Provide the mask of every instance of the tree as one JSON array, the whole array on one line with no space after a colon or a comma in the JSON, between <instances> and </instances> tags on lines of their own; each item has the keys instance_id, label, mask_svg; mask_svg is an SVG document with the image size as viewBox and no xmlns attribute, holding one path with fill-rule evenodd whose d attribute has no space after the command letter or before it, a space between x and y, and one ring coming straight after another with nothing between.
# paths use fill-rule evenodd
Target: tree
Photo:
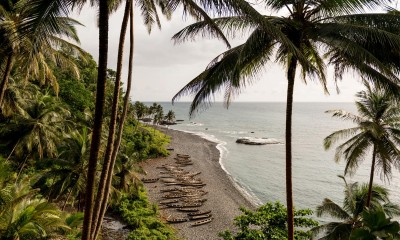
<instances>
[{"instance_id":1,"label":"tree","mask_svg":"<svg viewBox=\"0 0 400 240\"><path fill-rule=\"evenodd\" d=\"M169 124L173 124L174 123L176 118L175 113L171 110L169 110L165 117L165 119Z\"/></svg>"},{"instance_id":2,"label":"tree","mask_svg":"<svg viewBox=\"0 0 400 240\"><path fill-rule=\"evenodd\" d=\"M381 209L370 210L366 209L362 215L362 227L356 229L352 232L350 236L350 240L366 240L385 239L389 240L394 239L400 239L400 226L399 222L395 221L391 221L391 219L386 217L385 212Z\"/></svg>"},{"instance_id":3,"label":"tree","mask_svg":"<svg viewBox=\"0 0 400 240\"><path fill-rule=\"evenodd\" d=\"M356 105L359 115L356 115L340 110L327 111L335 117L345 120L349 120L357 125L354 127L337 131L331 134L324 139L324 145L327 150L335 143L343 139L347 140L336 148L335 160L338 162L342 158L346 161L345 174L354 172L365 158L365 157L372 149L372 159L369 186L369 192L366 206L369 207L371 198L373 181L376 166L382 168L382 175L390 179L392 166L400 170L400 149L397 147L399 143L400 131L399 125L400 121L400 110L393 100L391 94L376 88L372 88L366 83L366 90L360 92L356 95L358 98Z\"/></svg>"},{"instance_id":4,"label":"tree","mask_svg":"<svg viewBox=\"0 0 400 240\"><path fill-rule=\"evenodd\" d=\"M293 207L292 184L292 116L294 84L297 70L301 71L304 80L313 79L320 81L325 92L328 92L326 85L326 64L323 56L327 57L327 62L333 66L336 80L340 79L347 70L354 70L365 78L396 94L399 88L397 84L399 80L393 72L391 68L400 69L395 63L389 64L390 60L386 58L382 52L393 52L392 48L400 49L400 40L398 36L400 17L391 14L377 13L366 13L364 9L372 9L378 6L384 5L390 1L335 1L327 0L317 1L305 0L299 1L267 0L266 7L276 11L284 10L288 12L288 16L282 16L262 15L249 4L243 1L230 1L229 3L234 9L241 8L241 15L222 17L214 19L214 23L229 35L234 36L239 33L250 31L250 35L244 43L228 50L215 58L206 69L184 87L174 96L173 101L184 95L193 94L194 98L190 110L191 115L201 107L208 107L214 93L225 88L225 100L228 105L236 94L240 93L241 89L250 84L272 59L286 67L288 85L287 90L285 134L286 160L286 200L288 213L289 239L293 240ZM178 43L199 36L215 36L209 29L211 25L204 21L200 21L185 28L176 34L174 38ZM379 45L379 52L373 47ZM397 57L399 52L394 52Z\"/></svg>"},{"instance_id":5,"label":"tree","mask_svg":"<svg viewBox=\"0 0 400 240\"><path fill-rule=\"evenodd\" d=\"M35 190L30 187L31 181L27 176L16 178L15 174L11 174L10 166L2 159L0 159L1 172L0 177L0 239L4 240L25 239L44 239L56 234L59 229L68 229L61 217L61 211L57 209L57 207L40 198L36 190Z\"/></svg>"},{"instance_id":6,"label":"tree","mask_svg":"<svg viewBox=\"0 0 400 240\"><path fill-rule=\"evenodd\" d=\"M60 147L60 153L56 158L48 160L42 167L44 170L41 175L35 186L39 187L44 194L49 196L49 199L64 199L63 210L67 203L71 200L77 199L78 203L78 210L82 210L81 205L85 190L86 176L89 153L90 140L87 128L84 128L80 131L75 131L69 134L63 141Z\"/></svg>"},{"instance_id":7,"label":"tree","mask_svg":"<svg viewBox=\"0 0 400 240\"><path fill-rule=\"evenodd\" d=\"M58 14L54 17L53 22L43 22L36 26L27 27L23 24L31 19L31 17L37 13L30 7L30 1L22 0L14 0L12 1L0 1L0 18L2 23L0 26L0 31L3 37L0 41L2 44L1 55L6 57L5 69L0 84L0 106L1 106L11 73L14 68L23 73L26 80L38 80L43 85L47 80L58 92L58 86L55 78L51 70L50 63L69 68L74 70L75 74L79 76L76 66L71 59L71 55L79 55L84 56L85 54L78 46L69 42L62 38L68 38L79 44L79 40L74 25L79 24L78 22L70 18L62 16ZM61 49L68 50L70 54L64 54ZM14 66L15 60L18 60L16 66Z\"/></svg>"},{"instance_id":8,"label":"tree","mask_svg":"<svg viewBox=\"0 0 400 240\"><path fill-rule=\"evenodd\" d=\"M25 109L23 113L13 115L9 121L1 123L0 136L1 141L6 143L10 149L14 149L14 152L17 158L27 158L33 154L37 155L39 159L43 159L45 157L55 157L57 154L57 145L61 142L62 134L67 128L69 123L68 118L71 114L59 104L61 102L56 101L55 98L48 94L41 94L40 92L35 95L36 99L31 99L28 105Z\"/></svg>"},{"instance_id":9,"label":"tree","mask_svg":"<svg viewBox=\"0 0 400 240\"><path fill-rule=\"evenodd\" d=\"M278 240L287 239L287 223L286 225L287 212L284 206L278 202L275 203L268 203L258 208L255 212L242 208L240 209L244 214L235 218L235 225L239 228L239 232L234 233L227 231L218 234L226 240L267 240ZM308 216L312 215L312 211L308 209L295 211L295 226L299 228L299 229L295 231L295 235L296 239L309 239L310 237L309 228L317 226L318 222L309 218Z\"/></svg>"},{"instance_id":10,"label":"tree","mask_svg":"<svg viewBox=\"0 0 400 240\"><path fill-rule=\"evenodd\" d=\"M136 101L134 105L135 114L137 119L137 120L141 120L144 116L145 117L148 111L147 106L142 103L143 102Z\"/></svg>"},{"instance_id":11,"label":"tree","mask_svg":"<svg viewBox=\"0 0 400 240\"><path fill-rule=\"evenodd\" d=\"M318 206L316 212L318 217L325 215L327 215L337 220L324 224L313 229L314 236L318 236L322 239L331 240L348 240L353 230L362 227L363 215L366 209L365 204L367 199L369 188L368 184L359 185L357 182L348 184L342 176L345 183L344 198L342 207L329 199L324 199L321 205ZM370 209L373 210L378 210L382 208L385 214L392 216L400 214L400 210L399 206L394 204L389 201L389 193L387 189L376 185L373 185Z\"/></svg>"}]
</instances>

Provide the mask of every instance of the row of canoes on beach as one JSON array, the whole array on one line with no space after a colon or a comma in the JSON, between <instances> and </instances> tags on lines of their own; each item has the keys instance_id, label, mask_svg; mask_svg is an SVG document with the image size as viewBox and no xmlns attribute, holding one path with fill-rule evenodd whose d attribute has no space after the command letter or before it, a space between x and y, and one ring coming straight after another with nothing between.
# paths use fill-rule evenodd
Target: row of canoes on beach
<instances>
[{"instance_id":1,"label":"row of canoes on beach","mask_svg":"<svg viewBox=\"0 0 400 240\"><path fill-rule=\"evenodd\" d=\"M161 188L162 198L159 202L163 209L167 209L170 208L182 213L186 212L188 217L182 217L182 215L178 215L174 217L168 217L167 222L172 223L178 223L190 221L195 221L190 226L197 226L209 223L213 221L211 210L203 211L199 209L207 199L207 198L202 197L208 193L202 189L205 185L200 178L194 178L202 173L200 172L189 172L183 168L193 165L190 155L182 154L177 154L175 158L175 164L164 164L161 166L157 167L160 171L161 175L156 178L143 178L141 182L148 183L154 183L160 181L168 188Z\"/></svg>"}]
</instances>

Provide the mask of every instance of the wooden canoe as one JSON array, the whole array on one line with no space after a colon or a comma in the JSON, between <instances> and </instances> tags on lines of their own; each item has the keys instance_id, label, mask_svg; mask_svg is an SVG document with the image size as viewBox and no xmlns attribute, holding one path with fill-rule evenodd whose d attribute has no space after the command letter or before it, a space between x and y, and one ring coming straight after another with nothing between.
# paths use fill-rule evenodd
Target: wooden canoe
<instances>
[{"instance_id":1,"label":"wooden canoe","mask_svg":"<svg viewBox=\"0 0 400 240\"><path fill-rule=\"evenodd\" d=\"M170 218L172 219L167 219L167 222L172 223L176 223L185 222L189 220L185 218Z\"/></svg>"},{"instance_id":2,"label":"wooden canoe","mask_svg":"<svg viewBox=\"0 0 400 240\"><path fill-rule=\"evenodd\" d=\"M160 179L158 178L149 178L145 179L147 178L143 178L140 180L144 183L153 183L158 181Z\"/></svg>"},{"instance_id":3,"label":"wooden canoe","mask_svg":"<svg viewBox=\"0 0 400 240\"><path fill-rule=\"evenodd\" d=\"M193 203L181 204L177 204L171 203L173 204L167 204L167 206L177 208L191 208L198 207L202 206L202 203Z\"/></svg>"},{"instance_id":4,"label":"wooden canoe","mask_svg":"<svg viewBox=\"0 0 400 240\"><path fill-rule=\"evenodd\" d=\"M168 204L175 203L179 202L179 199L170 199L166 200L163 200L158 203L160 204Z\"/></svg>"},{"instance_id":5,"label":"wooden canoe","mask_svg":"<svg viewBox=\"0 0 400 240\"><path fill-rule=\"evenodd\" d=\"M211 210L206 211L198 212L188 213L188 216L191 216L189 217L194 216L201 215L210 214L211 212Z\"/></svg>"},{"instance_id":6,"label":"wooden canoe","mask_svg":"<svg viewBox=\"0 0 400 240\"><path fill-rule=\"evenodd\" d=\"M213 218L207 218L209 219L205 219L198 221L197 221L192 224L190 225L194 227L194 226L198 226L212 222Z\"/></svg>"},{"instance_id":7,"label":"wooden canoe","mask_svg":"<svg viewBox=\"0 0 400 240\"><path fill-rule=\"evenodd\" d=\"M212 214L207 214L203 215L198 215L189 217L189 220L196 220L208 218L211 218Z\"/></svg>"},{"instance_id":8,"label":"wooden canoe","mask_svg":"<svg viewBox=\"0 0 400 240\"><path fill-rule=\"evenodd\" d=\"M176 210L183 212L197 212L200 210L196 208L177 208Z\"/></svg>"}]
</instances>

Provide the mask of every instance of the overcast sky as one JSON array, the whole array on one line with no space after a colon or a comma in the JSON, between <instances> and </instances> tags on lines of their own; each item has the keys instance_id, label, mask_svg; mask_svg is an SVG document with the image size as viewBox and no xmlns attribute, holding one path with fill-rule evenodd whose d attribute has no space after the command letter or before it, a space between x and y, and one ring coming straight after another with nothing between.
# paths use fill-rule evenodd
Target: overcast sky
<instances>
[{"instance_id":1,"label":"overcast sky","mask_svg":"<svg viewBox=\"0 0 400 240\"><path fill-rule=\"evenodd\" d=\"M162 20L162 29L154 28L149 36L138 11L135 11L135 42L133 87L130 98L134 101L171 101L172 97L187 83L201 72L213 58L227 49L221 41L198 38L195 42L186 42L175 46L171 38L174 34L189 24L189 19L183 19L177 12L171 21ZM339 84L340 93L336 94L331 71L328 78L330 95L325 95L320 83L309 81L306 86L298 76L295 86L294 101L303 102L354 102L354 94L362 89L359 77L351 73L347 74ZM286 78L285 69L274 63L265 66L265 71L253 85L247 87L234 101L273 101L284 102L286 98ZM78 27L78 31L81 42L81 47L93 55L96 62L98 57L98 30L96 24L97 9L86 7L78 14L71 16L80 21L85 27ZM108 66L112 69L116 68L119 34L123 11L123 5L120 10L112 15L110 21ZM129 47L129 32L127 36L124 59L123 80L126 83ZM223 101L223 92L215 96L216 101ZM243 42L239 39L232 41L234 45ZM185 97L180 101L190 101L191 97Z\"/></svg>"}]
</instances>

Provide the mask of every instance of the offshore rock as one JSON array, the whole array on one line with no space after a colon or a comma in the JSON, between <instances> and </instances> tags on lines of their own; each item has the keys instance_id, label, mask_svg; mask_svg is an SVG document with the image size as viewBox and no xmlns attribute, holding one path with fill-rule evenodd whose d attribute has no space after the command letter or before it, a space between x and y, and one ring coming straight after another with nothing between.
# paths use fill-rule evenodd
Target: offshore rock
<instances>
[{"instance_id":1,"label":"offshore rock","mask_svg":"<svg viewBox=\"0 0 400 240\"><path fill-rule=\"evenodd\" d=\"M272 138L259 138L247 137L243 137L245 138L240 138L236 140L236 143L251 145L259 145L276 144L280 144L282 143L277 140Z\"/></svg>"}]
</instances>

